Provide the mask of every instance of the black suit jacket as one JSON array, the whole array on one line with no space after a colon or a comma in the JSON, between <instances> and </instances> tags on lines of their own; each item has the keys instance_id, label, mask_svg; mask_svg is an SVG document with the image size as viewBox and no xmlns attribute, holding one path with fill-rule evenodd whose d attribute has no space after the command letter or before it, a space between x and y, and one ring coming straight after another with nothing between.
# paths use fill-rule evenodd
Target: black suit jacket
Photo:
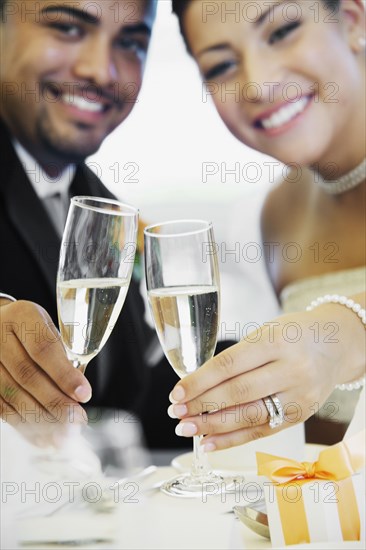
<instances>
[{"instance_id":1,"label":"black suit jacket","mask_svg":"<svg viewBox=\"0 0 366 550\"><path fill-rule=\"evenodd\" d=\"M30 300L39 304L45 308L57 325L56 294L56 277L60 244L60 240L47 213L29 181L12 145L10 136L5 125L0 120L0 153L1 157L0 180L0 231L1 247L0 290L20 299ZM99 355L91 363L85 373L93 385L92 405L125 408L136 410L140 408L147 386L149 370L144 361L144 354L153 333L143 321L144 307L136 282L132 282L120 317L107 343ZM111 194L85 164L81 164L77 169L71 188L71 195L89 195L112 198Z\"/></svg>"}]
</instances>

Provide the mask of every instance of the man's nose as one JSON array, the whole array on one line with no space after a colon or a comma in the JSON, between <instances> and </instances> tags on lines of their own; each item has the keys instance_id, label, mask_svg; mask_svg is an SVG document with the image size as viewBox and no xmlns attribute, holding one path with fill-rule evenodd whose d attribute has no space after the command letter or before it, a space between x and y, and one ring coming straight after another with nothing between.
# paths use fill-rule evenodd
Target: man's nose
<instances>
[{"instance_id":1,"label":"man's nose","mask_svg":"<svg viewBox=\"0 0 366 550\"><path fill-rule=\"evenodd\" d=\"M74 63L73 70L76 77L93 83L98 86L103 87L113 84L117 79L117 69L113 57L113 53L109 41L101 37L94 37L84 42Z\"/></svg>"}]
</instances>

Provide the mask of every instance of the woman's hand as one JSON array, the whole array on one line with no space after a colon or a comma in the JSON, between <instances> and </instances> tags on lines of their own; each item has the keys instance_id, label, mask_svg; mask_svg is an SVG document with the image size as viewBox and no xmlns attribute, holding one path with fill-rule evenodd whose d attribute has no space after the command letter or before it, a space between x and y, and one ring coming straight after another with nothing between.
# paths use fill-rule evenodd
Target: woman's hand
<instances>
[{"instance_id":1,"label":"woman's hand","mask_svg":"<svg viewBox=\"0 0 366 550\"><path fill-rule=\"evenodd\" d=\"M178 435L188 436L204 434L203 444L208 451L239 445L261 437L265 437L285 428L304 421L318 410L337 384L346 382L362 377L365 369L365 330L357 316L342 305L326 304L312 311L282 316L263 326L240 342L216 356L195 372L181 380L172 391L170 398L173 404L169 407L168 414L173 417L182 419L175 430ZM280 399L284 414L284 420L281 426L272 430L269 426L269 413L262 399L274 394Z\"/></svg>"},{"instance_id":2,"label":"woman's hand","mask_svg":"<svg viewBox=\"0 0 366 550\"><path fill-rule=\"evenodd\" d=\"M1 330L0 378L0 417L18 430L30 441L41 446L58 443L70 430L86 422L86 413L78 403L88 401L91 395L91 389L89 383L81 372L76 370L67 359L58 331L46 311L35 303L24 301L11 302L3 298L0 302Z\"/></svg>"}]
</instances>

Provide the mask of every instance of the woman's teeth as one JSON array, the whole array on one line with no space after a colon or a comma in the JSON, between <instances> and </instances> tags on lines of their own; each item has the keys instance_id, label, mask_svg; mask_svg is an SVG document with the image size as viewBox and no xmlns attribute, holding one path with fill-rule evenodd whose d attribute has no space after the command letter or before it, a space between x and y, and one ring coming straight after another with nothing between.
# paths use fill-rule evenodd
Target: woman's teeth
<instances>
[{"instance_id":1,"label":"woman's teeth","mask_svg":"<svg viewBox=\"0 0 366 550\"><path fill-rule=\"evenodd\" d=\"M62 101L67 104L74 106L83 111L96 112L101 112L105 107L103 104L95 101L90 101L80 96L76 95L66 94L62 94Z\"/></svg>"},{"instance_id":2,"label":"woman's teeth","mask_svg":"<svg viewBox=\"0 0 366 550\"><path fill-rule=\"evenodd\" d=\"M309 102L310 98L305 96L300 99L294 103L284 106L275 113L269 117L261 120L261 126L265 129L274 129L279 127L287 123L303 111Z\"/></svg>"}]
</instances>

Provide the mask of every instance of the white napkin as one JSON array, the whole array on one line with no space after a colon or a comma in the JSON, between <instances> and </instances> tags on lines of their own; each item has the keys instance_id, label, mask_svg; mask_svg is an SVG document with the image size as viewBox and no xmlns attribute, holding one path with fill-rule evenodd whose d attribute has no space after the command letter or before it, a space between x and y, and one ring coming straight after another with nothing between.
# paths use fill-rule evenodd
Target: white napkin
<instances>
[{"instance_id":1,"label":"white napkin","mask_svg":"<svg viewBox=\"0 0 366 550\"><path fill-rule=\"evenodd\" d=\"M2 531L2 548L14 548L14 537L17 544L22 543L42 544L48 542L88 544L98 541L110 541L114 539L115 525L113 491L107 490L112 481L104 478L99 460L86 441L80 434L70 437L60 451L45 450L35 447L28 442L6 423L1 423L1 467L2 489L1 523L3 527Z\"/></svg>"}]
</instances>

